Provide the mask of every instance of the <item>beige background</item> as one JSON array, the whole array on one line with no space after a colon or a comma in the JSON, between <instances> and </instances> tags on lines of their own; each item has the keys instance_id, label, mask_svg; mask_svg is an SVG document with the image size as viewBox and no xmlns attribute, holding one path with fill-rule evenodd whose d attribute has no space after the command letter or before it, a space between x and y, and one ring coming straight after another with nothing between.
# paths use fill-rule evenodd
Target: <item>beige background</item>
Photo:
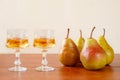
<instances>
[{"instance_id":1,"label":"beige background","mask_svg":"<svg viewBox=\"0 0 120 80\"><path fill-rule=\"evenodd\" d=\"M33 37L33 30L37 28L51 28L55 30L56 42L56 47L52 48L50 51L50 52L57 53L59 52L60 46L62 42L66 35L66 29L69 27L71 30L70 36L74 41L79 35L79 29L82 29L83 33L83 35L85 38L89 37L89 33L90 33L92 27L95 26L97 27L94 33L93 37L97 39L98 36L102 34L102 29L103 27L106 28L106 38L111 46L113 47L116 53L119 53L120 51L120 5L120 0L0 0L0 53L12 53L13 51L14 50L8 49L5 47L6 37L6 29L11 28L27 28L29 31L29 35L30 47L21 51L24 53L39 53L40 51L41 50L32 47Z\"/></svg>"}]
</instances>

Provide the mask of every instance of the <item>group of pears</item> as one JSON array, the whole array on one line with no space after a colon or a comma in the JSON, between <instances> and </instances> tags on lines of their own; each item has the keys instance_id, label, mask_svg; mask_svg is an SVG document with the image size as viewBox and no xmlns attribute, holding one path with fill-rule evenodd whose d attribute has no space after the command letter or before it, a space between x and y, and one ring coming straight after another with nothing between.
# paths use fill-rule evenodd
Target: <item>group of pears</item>
<instances>
[{"instance_id":1,"label":"group of pears","mask_svg":"<svg viewBox=\"0 0 120 80\"><path fill-rule=\"evenodd\" d=\"M68 27L67 33L67 37L63 40L58 57L60 62L65 66L74 66L79 63L83 63L82 64L85 69L92 70L98 70L103 68L107 65L108 65L113 62L114 56L114 51L112 47L110 46L105 38L105 29L103 29L103 35L100 36L97 40L92 37L93 32L95 28L94 26L90 34L90 37L86 39L85 40L82 36L82 32L80 29L80 38L79 36L75 43L70 37L69 39L69 34L70 30Z\"/></svg>"}]
</instances>

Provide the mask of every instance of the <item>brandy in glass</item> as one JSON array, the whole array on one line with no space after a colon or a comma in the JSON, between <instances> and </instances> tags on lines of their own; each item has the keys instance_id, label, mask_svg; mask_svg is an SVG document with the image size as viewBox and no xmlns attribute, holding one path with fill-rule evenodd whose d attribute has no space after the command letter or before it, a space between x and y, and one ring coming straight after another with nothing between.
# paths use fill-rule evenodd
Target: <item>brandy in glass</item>
<instances>
[{"instance_id":1,"label":"brandy in glass","mask_svg":"<svg viewBox=\"0 0 120 80\"><path fill-rule=\"evenodd\" d=\"M15 66L8 69L10 71L25 71L28 69L26 68L21 66L20 55L20 49L22 49L28 47L29 43L28 45L27 31L23 29L9 29L7 30L7 34L6 47L8 48L15 49L15 53L16 59L15 58L14 64Z\"/></svg>"},{"instance_id":2,"label":"brandy in glass","mask_svg":"<svg viewBox=\"0 0 120 80\"><path fill-rule=\"evenodd\" d=\"M41 66L37 67L36 70L39 71L50 71L54 70L54 68L47 65L48 63L47 59L46 58L47 53L48 49L55 46L55 45L54 31L53 30L49 30L45 29L43 30L39 30L35 31L35 34L33 46L41 49L42 57Z\"/></svg>"}]
</instances>

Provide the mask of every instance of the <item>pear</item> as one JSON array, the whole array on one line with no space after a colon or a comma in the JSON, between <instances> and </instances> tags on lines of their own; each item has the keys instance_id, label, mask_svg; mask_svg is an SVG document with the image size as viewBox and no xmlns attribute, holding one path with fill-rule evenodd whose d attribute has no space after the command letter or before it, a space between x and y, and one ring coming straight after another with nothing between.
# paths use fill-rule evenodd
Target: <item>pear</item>
<instances>
[{"instance_id":1,"label":"pear","mask_svg":"<svg viewBox=\"0 0 120 80\"><path fill-rule=\"evenodd\" d=\"M99 36L98 41L99 45L103 48L107 55L107 64L108 66L111 62L112 64L112 62L114 58L114 51L112 47L110 46L105 37L105 29L103 29L104 33L103 31L103 35Z\"/></svg>"},{"instance_id":2,"label":"pear","mask_svg":"<svg viewBox=\"0 0 120 80\"><path fill-rule=\"evenodd\" d=\"M70 30L68 27L67 36L64 40L63 39L62 45L60 49L60 53L58 55L59 61L65 66L74 66L78 63L79 59L79 51L76 45L72 39L70 38L69 37L69 30Z\"/></svg>"},{"instance_id":3,"label":"pear","mask_svg":"<svg viewBox=\"0 0 120 80\"><path fill-rule=\"evenodd\" d=\"M102 47L99 45L96 39L92 38L92 34L95 28L94 26L91 32L90 36L91 37L85 40L84 46L80 54L80 58L81 62L83 65L85 69L92 70L98 70L104 68L106 64L106 54Z\"/></svg>"},{"instance_id":4,"label":"pear","mask_svg":"<svg viewBox=\"0 0 120 80\"><path fill-rule=\"evenodd\" d=\"M84 45L85 40L82 36L82 31L80 29L80 37L77 38L76 43L77 46L79 50L79 54L80 53Z\"/></svg>"}]
</instances>

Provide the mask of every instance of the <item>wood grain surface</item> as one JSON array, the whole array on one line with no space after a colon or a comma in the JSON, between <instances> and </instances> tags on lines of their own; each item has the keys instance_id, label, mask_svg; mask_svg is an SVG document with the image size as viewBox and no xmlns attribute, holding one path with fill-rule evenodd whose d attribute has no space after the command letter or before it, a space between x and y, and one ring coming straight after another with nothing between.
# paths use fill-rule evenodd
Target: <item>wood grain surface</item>
<instances>
[{"instance_id":1,"label":"wood grain surface","mask_svg":"<svg viewBox=\"0 0 120 80\"><path fill-rule=\"evenodd\" d=\"M115 54L115 57L113 62L108 66L107 66L103 69L95 71L91 71L87 70L82 66L79 64L75 67L66 67L61 64L58 59L58 55L56 54L51 54L47 55L48 60L49 64L49 66L51 66L55 68L55 70L50 72L40 72L35 70L36 67L40 66L41 60L41 54L21 54L22 67L23 66L28 68L28 70L24 72L14 72L8 71L8 68L13 66L13 63L15 58L14 54L0 54L0 80L120 80L120 54Z\"/></svg>"}]
</instances>

